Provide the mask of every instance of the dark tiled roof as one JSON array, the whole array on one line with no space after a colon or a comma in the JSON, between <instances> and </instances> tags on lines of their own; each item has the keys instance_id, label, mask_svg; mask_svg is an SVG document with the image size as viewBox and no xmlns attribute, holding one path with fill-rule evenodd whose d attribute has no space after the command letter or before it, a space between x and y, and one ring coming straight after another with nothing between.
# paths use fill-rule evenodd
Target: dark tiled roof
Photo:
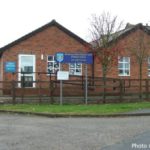
<instances>
[{"instance_id":1,"label":"dark tiled roof","mask_svg":"<svg viewBox=\"0 0 150 150\"><path fill-rule=\"evenodd\" d=\"M84 45L89 45L89 43L88 43L84 40L69 30L54 20L51 21L51 22L31 32L20 38L16 40L1 48L0 49L0 57L4 51L12 47L25 40L35 35L36 34L37 34L42 31L52 26L56 26L57 27L64 32L75 39L79 42Z\"/></svg>"},{"instance_id":2,"label":"dark tiled roof","mask_svg":"<svg viewBox=\"0 0 150 150\"><path fill-rule=\"evenodd\" d=\"M140 29L147 33L148 34L150 34L150 26L145 25L147 26L145 26L142 24L141 23L134 25L127 23L126 27L124 27L126 28L115 33L111 36L110 37L109 41L110 43L114 41L115 40L117 40L126 36L130 33L138 29ZM91 43L94 47L95 45L94 41L93 40Z\"/></svg>"}]
</instances>

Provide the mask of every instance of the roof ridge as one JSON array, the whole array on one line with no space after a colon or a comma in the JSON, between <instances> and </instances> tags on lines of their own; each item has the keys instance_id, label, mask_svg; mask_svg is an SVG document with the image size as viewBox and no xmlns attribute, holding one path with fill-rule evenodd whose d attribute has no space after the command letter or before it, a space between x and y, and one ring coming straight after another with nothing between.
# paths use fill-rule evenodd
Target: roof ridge
<instances>
[{"instance_id":1,"label":"roof ridge","mask_svg":"<svg viewBox=\"0 0 150 150\"><path fill-rule=\"evenodd\" d=\"M26 34L10 43L0 48L0 57L4 51L9 48L29 38L42 31L47 28L52 26L56 26L58 28L63 31L70 36L74 38L82 44L88 45L89 43L84 40L74 33L66 28L60 24L54 19L52 21L32 31Z\"/></svg>"}]
</instances>

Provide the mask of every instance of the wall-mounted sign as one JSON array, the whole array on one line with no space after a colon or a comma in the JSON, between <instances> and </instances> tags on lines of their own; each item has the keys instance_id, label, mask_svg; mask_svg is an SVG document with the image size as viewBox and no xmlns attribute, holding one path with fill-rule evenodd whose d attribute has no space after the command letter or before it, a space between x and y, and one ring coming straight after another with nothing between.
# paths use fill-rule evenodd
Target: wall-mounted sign
<instances>
[{"instance_id":1,"label":"wall-mounted sign","mask_svg":"<svg viewBox=\"0 0 150 150\"><path fill-rule=\"evenodd\" d=\"M55 54L55 57L56 61L60 63L64 61L64 56L66 55L62 52L59 52Z\"/></svg>"},{"instance_id":2,"label":"wall-mounted sign","mask_svg":"<svg viewBox=\"0 0 150 150\"><path fill-rule=\"evenodd\" d=\"M69 72L67 71L58 71L57 74L57 80L69 80Z\"/></svg>"},{"instance_id":3,"label":"wall-mounted sign","mask_svg":"<svg viewBox=\"0 0 150 150\"><path fill-rule=\"evenodd\" d=\"M78 63L89 64L93 64L93 54L91 53L68 53L68 54L60 52L61 53L56 53L55 58L56 61L60 63Z\"/></svg>"},{"instance_id":4,"label":"wall-mounted sign","mask_svg":"<svg viewBox=\"0 0 150 150\"><path fill-rule=\"evenodd\" d=\"M10 73L12 73L16 72L16 62L5 62L5 72Z\"/></svg>"}]
</instances>

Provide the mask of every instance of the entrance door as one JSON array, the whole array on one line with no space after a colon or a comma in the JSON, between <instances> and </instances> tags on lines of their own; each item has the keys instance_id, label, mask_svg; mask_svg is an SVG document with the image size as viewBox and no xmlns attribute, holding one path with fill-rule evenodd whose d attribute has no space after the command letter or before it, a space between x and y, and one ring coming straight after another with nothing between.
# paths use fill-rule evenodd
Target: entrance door
<instances>
[{"instance_id":1,"label":"entrance door","mask_svg":"<svg viewBox=\"0 0 150 150\"><path fill-rule=\"evenodd\" d=\"M19 55L19 74L18 78L19 76L19 81L21 81L21 83L19 83L19 87L35 87L35 83L31 82L34 81L35 81L35 72L34 74L35 70L35 55Z\"/></svg>"}]
</instances>

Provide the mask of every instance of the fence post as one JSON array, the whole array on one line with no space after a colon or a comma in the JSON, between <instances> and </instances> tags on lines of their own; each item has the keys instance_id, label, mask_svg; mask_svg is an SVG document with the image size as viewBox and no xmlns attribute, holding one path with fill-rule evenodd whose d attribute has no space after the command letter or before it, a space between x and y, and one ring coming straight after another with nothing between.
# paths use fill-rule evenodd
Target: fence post
<instances>
[{"instance_id":1,"label":"fence post","mask_svg":"<svg viewBox=\"0 0 150 150\"><path fill-rule=\"evenodd\" d=\"M122 101L123 97L123 83L121 78L120 80L120 103Z\"/></svg>"},{"instance_id":2,"label":"fence post","mask_svg":"<svg viewBox=\"0 0 150 150\"><path fill-rule=\"evenodd\" d=\"M16 99L15 88L15 82L16 81L12 80L12 100L14 105L16 103Z\"/></svg>"},{"instance_id":3,"label":"fence post","mask_svg":"<svg viewBox=\"0 0 150 150\"><path fill-rule=\"evenodd\" d=\"M49 78L49 82L50 96L50 103L53 104L54 102L53 92L54 90L54 84L53 83L51 73Z\"/></svg>"},{"instance_id":4,"label":"fence post","mask_svg":"<svg viewBox=\"0 0 150 150\"><path fill-rule=\"evenodd\" d=\"M25 84L24 73L22 72L23 73L23 77L21 81L21 102L23 105L24 101L24 88Z\"/></svg>"},{"instance_id":5,"label":"fence post","mask_svg":"<svg viewBox=\"0 0 150 150\"><path fill-rule=\"evenodd\" d=\"M146 90L145 88L146 92L146 98L148 101L149 97L149 79L145 79L145 84Z\"/></svg>"},{"instance_id":6,"label":"fence post","mask_svg":"<svg viewBox=\"0 0 150 150\"><path fill-rule=\"evenodd\" d=\"M41 103L41 79L39 71L38 74L38 80L39 90L38 88L39 96L39 103Z\"/></svg>"}]
</instances>

